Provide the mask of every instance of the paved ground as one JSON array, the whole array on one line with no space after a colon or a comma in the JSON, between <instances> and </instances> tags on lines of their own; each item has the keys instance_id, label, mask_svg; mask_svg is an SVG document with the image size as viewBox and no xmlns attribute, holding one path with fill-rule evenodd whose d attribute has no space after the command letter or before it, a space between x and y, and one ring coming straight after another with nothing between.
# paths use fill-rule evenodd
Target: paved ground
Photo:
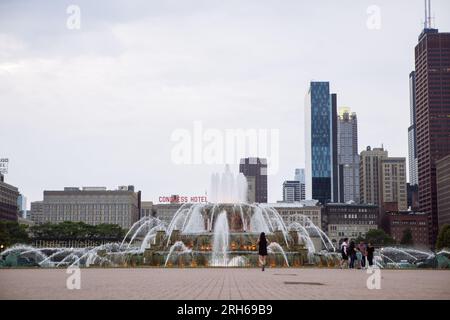
<instances>
[{"instance_id":1,"label":"paved ground","mask_svg":"<svg viewBox=\"0 0 450 320\"><path fill-rule=\"evenodd\" d=\"M381 290L369 290L366 284L369 274L362 270L349 270L308 268L298 269L266 269L265 273L257 269L163 269L155 268L101 269L81 269L81 290L67 290L66 281L69 276L64 269L0 269L0 299L443 299L450 300L450 271L440 270L381 270Z\"/></svg>"}]
</instances>

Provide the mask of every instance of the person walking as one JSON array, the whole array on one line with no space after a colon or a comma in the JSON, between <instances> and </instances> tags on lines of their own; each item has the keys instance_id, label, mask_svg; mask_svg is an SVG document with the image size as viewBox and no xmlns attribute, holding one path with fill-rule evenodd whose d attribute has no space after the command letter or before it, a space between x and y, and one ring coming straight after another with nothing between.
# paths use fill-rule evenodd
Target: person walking
<instances>
[{"instance_id":1,"label":"person walking","mask_svg":"<svg viewBox=\"0 0 450 320\"><path fill-rule=\"evenodd\" d=\"M367 247L364 241L360 241L359 247L359 251L360 251L362 256L361 263L361 268L364 269L365 269L366 265L367 251Z\"/></svg>"},{"instance_id":2,"label":"person walking","mask_svg":"<svg viewBox=\"0 0 450 320\"><path fill-rule=\"evenodd\" d=\"M264 232L261 232L258 242L259 259L259 263L262 265L262 271L266 270L265 269L266 260L267 254L267 240Z\"/></svg>"},{"instance_id":3,"label":"person walking","mask_svg":"<svg viewBox=\"0 0 450 320\"><path fill-rule=\"evenodd\" d=\"M345 264L346 267L348 263L348 238L344 238L342 243L341 246L341 255L342 259L341 260L340 267L343 268Z\"/></svg>"},{"instance_id":4,"label":"person walking","mask_svg":"<svg viewBox=\"0 0 450 320\"><path fill-rule=\"evenodd\" d=\"M370 267L374 266L373 265L374 249L375 249L371 243L372 242L369 242L367 248L367 258L369 266Z\"/></svg>"},{"instance_id":5,"label":"person walking","mask_svg":"<svg viewBox=\"0 0 450 320\"><path fill-rule=\"evenodd\" d=\"M350 259L350 263L349 267L350 269L354 269L354 268L356 257L355 242L353 241L351 241L349 246L348 249L348 255Z\"/></svg>"}]
</instances>

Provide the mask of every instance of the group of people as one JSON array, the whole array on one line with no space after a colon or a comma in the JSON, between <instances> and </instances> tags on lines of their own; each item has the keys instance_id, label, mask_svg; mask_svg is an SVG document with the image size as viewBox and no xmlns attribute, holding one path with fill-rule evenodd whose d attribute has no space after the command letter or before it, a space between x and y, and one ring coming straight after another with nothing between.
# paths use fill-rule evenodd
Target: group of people
<instances>
[{"instance_id":1,"label":"group of people","mask_svg":"<svg viewBox=\"0 0 450 320\"><path fill-rule=\"evenodd\" d=\"M341 245L341 251L342 257L341 264L341 268L346 267L353 269L357 268L360 269L365 269L367 264L371 268L373 265L374 251L375 249L370 242L367 244L362 240L357 246L353 240L349 242L349 238L345 238ZM262 232L257 243L258 244L259 262L261 266L263 272L265 269L267 253L267 240L264 232Z\"/></svg>"},{"instance_id":2,"label":"group of people","mask_svg":"<svg viewBox=\"0 0 450 320\"><path fill-rule=\"evenodd\" d=\"M363 240L357 246L353 240L349 242L349 238L345 238L341 245L341 253L342 257L341 264L341 268L347 267L351 269L357 268L360 269L365 269L368 263L369 268L373 266L374 248L370 241L367 245Z\"/></svg>"}]
</instances>

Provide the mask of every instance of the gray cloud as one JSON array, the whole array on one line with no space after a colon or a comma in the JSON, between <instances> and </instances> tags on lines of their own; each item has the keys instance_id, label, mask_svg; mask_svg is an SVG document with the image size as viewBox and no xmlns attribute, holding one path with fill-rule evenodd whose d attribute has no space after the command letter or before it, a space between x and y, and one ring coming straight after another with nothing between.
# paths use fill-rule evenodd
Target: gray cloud
<instances>
[{"instance_id":1,"label":"gray cloud","mask_svg":"<svg viewBox=\"0 0 450 320\"><path fill-rule=\"evenodd\" d=\"M18 186L31 201L41 199L43 189L61 188L68 185L105 185L134 184L144 192L144 199L155 199L160 195L177 193L189 195L203 193L209 182L209 173L221 169L217 166L195 165L174 165L170 158L170 133L177 128L192 129L193 120L202 120L206 127L222 129L231 128L280 129L280 172L269 178L270 201L281 199L281 181L292 177L294 169L303 165L303 100L309 80L330 80L333 91L338 92L338 102L358 113L360 148L383 143L393 156L407 156L407 128L409 119L408 74L413 68L413 49L419 35L423 1L376 1L382 11L382 29L370 32L366 26L366 10L372 1L309 1L278 1L136 1L126 6L122 1L27 2L6 0L0 4L0 90L1 100L0 155L11 158L9 182ZM442 31L450 30L449 2L433 1L437 25ZM66 29L66 6L73 3L81 7L81 30Z\"/></svg>"}]
</instances>

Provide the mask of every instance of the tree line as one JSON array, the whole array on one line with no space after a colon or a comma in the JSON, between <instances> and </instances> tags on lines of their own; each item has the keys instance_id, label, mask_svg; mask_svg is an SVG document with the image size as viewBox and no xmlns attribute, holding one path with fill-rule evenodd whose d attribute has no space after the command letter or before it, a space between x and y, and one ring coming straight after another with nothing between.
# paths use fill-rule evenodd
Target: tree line
<instances>
[{"instance_id":1,"label":"tree line","mask_svg":"<svg viewBox=\"0 0 450 320\"><path fill-rule=\"evenodd\" d=\"M90 225L83 222L77 222L67 221L56 224L50 223L46 223L39 225L28 226L19 224L20 223L9 221L0 221L0 244L6 247L18 243L30 243L35 240L60 240L64 241L71 240L104 240L113 242L122 240L125 234L125 230L118 225L114 224L106 224Z\"/></svg>"}]
</instances>

